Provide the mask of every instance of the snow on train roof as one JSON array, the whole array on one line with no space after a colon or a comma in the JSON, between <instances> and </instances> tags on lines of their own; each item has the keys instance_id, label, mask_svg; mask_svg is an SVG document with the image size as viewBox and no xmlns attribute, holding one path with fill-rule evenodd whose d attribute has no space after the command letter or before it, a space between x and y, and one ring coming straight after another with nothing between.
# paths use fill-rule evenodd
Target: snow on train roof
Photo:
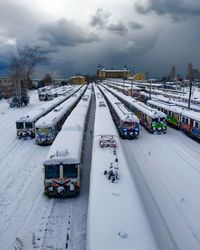
<instances>
[{"instance_id":1,"label":"snow on train roof","mask_svg":"<svg viewBox=\"0 0 200 250\"><path fill-rule=\"evenodd\" d=\"M129 96L124 95L124 94L117 91L113 89L109 88L110 91L116 94L116 95L124 100L137 109L141 111L150 117L154 118L161 117L167 117L165 116L167 115L162 112L154 108L152 108L144 104L145 103L140 102Z\"/></svg>"},{"instance_id":2,"label":"snow on train roof","mask_svg":"<svg viewBox=\"0 0 200 250\"><path fill-rule=\"evenodd\" d=\"M87 234L87 239L86 250L130 250L134 249L147 250L158 250L154 238L152 231L147 219L146 214L138 193L137 188L132 179L129 170L123 151L120 140L116 137L115 138L117 142L117 153L119 170L118 171L120 178L117 183L111 183L104 174L104 171L109 169L111 161L116 167L115 157L112 148L100 148L99 143L100 135L107 134L112 134L111 125L113 130L113 121L107 107L97 107L96 110L92 156L92 161L90 177L90 187L88 211ZM103 121L106 121L105 126L102 126L102 115L104 112L104 117ZM107 116L105 117L106 109L107 111Z\"/></svg>"},{"instance_id":3,"label":"snow on train roof","mask_svg":"<svg viewBox=\"0 0 200 250\"><path fill-rule=\"evenodd\" d=\"M90 101L90 97L86 100L88 101L83 100L85 95L90 96L91 96L91 90L87 90L85 94L79 102L75 108L71 113L65 122L62 127L62 131L65 130L78 130L83 129L84 131L85 122L86 118L89 108Z\"/></svg>"},{"instance_id":4,"label":"snow on train roof","mask_svg":"<svg viewBox=\"0 0 200 250\"><path fill-rule=\"evenodd\" d=\"M131 83L127 83L119 82L109 80L105 80L104 79L103 84L109 85L107 86L112 86L112 88L114 84L114 87L121 89L131 90L131 89L134 90L141 90L141 88L132 84L132 88L131 85Z\"/></svg>"},{"instance_id":5,"label":"snow on train roof","mask_svg":"<svg viewBox=\"0 0 200 250\"><path fill-rule=\"evenodd\" d=\"M67 96L63 96L65 97L57 97L57 98L52 100L47 103L44 104L39 107L36 108L20 118L15 121L18 122L33 122L43 115L44 114L49 110L56 106L67 98ZM75 89L68 93L69 96Z\"/></svg>"},{"instance_id":6,"label":"snow on train roof","mask_svg":"<svg viewBox=\"0 0 200 250\"><path fill-rule=\"evenodd\" d=\"M43 163L45 165L50 164L54 165L61 164L79 164L80 162L81 153L82 147L82 140L84 131L81 129L78 129L74 130L61 130L52 144L45 160Z\"/></svg>"},{"instance_id":7,"label":"snow on train roof","mask_svg":"<svg viewBox=\"0 0 200 250\"><path fill-rule=\"evenodd\" d=\"M53 125L51 124L56 124L57 122L67 111L77 100L80 96L84 90L86 86L84 86L75 93L68 99L58 106L45 116L41 118L36 122L35 127L49 127Z\"/></svg>"},{"instance_id":8,"label":"snow on train roof","mask_svg":"<svg viewBox=\"0 0 200 250\"><path fill-rule=\"evenodd\" d=\"M169 97L163 97L165 96L158 94L160 95L157 95L151 94L151 98L157 100L159 100L165 102L176 104L178 106L184 107L186 108L188 107L188 103L178 100L174 100ZM195 111L200 111L200 106L195 105L191 103L190 106L191 109ZM148 93L141 91L140 94L144 96L149 97L149 93Z\"/></svg>"},{"instance_id":9,"label":"snow on train roof","mask_svg":"<svg viewBox=\"0 0 200 250\"><path fill-rule=\"evenodd\" d=\"M200 113L192 110L188 110L177 106L174 104L169 104L154 100L148 100L147 103L154 105L159 107L173 112L187 117L195 120L200 121Z\"/></svg>"},{"instance_id":10,"label":"snow on train roof","mask_svg":"<svg viewBox=\"0 0 200 250\"><path fill-rule=\"evenodd\" d=\"M95 124L95 134L102 135L106 134L105 133L105 128L106 126L107 134L111 135L116 136L118 137L118 133L115 126L113 121L108 107L106 103L105 99L98 88L95 86L94 86L96 101L96 105ZM105 102L105 106L98 105L103 102L104 104ZM106 125L104 126L103 124L105 121Z\"/></svg>"},{"instance_id":11,"label":"snow on train roof","mask_svg":"<svg viewBox=\"0 0 200 250\"><path fill-rule=\"evenodd\" d=\"M133 113L122 103L112 94L106 90L106 89L101 86L100 87L101 89L107 97L111 103L113 108L114 108L117 114L119 115L120 119L120 120L130 122L135 122L139 123L139 120L137 116Z\"/></svg>"}]
</instances>

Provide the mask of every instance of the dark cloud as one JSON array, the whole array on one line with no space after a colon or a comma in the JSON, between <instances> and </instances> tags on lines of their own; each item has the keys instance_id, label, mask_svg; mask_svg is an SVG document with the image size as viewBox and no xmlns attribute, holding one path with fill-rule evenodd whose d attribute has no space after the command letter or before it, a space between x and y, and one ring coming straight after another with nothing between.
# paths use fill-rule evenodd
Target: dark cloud
<instances>
[{"instance_id":1,"label":"dark cloud","mask_svg":"<svg viewBox=\"0 0 200 250\"><path fill-rule=\"evenodd\" d=\"M100 40L99 39L97 35L93 33L86 33L77 25L73 22L67 20L63 18L61 19L60 19L56 22L47 24L40 27L40 32L41 34L40 39L48 42L50 45L55 46L75 46L82 43L90 43L96 41Z\"/></svg>"},{"instance_id":2,"label":"dark cloud","mask_svg":"<svg viewBox=\"0 0 200 250\"><path fill-rule=\"evenodd\" d=\"M144 26L142 24L132 21L133 22L129 22L129 24L130 28L134 30L138 30L143 29Z\"/></svg>"},{"instance_id":3,"label":"dark cloud","mask_svg":"<svg viewBox=\"0 0 200 250\"><path fill-rule=\"evenodd\" d=\"M147 14L152 11L159 15L169 14L173 19L176 22L184 20L192 16L199 16L200 14L200 4L199 0L192 0L188 1L184 0L164 0L160 1L156 0L148 0L145 4L140 1L136 2L134 6L135 9L138 13L143 14Z\"/></svg>"},{"instance_id":4,"label":"dark cloud","mask_svg":"<svg viewBox=\"0 0 200 250\"><path fill-rule=\"evenodd\" d=\"M109 18L112 15L109 12L105 11L101 8L97 9L95 14L91 16L91 19L90 24L92 27L96 27L101 29L105 27L107 25Z\"/></svg>"},{"instance_id":5,"label":"dark cloud","mask_svg":"<svg viewBox=\"0 0 200 250\"><path fill-rule=\"evenodd\" d=\"M116 24L110 24L107 28L108 30L116 34L121 35L121 36L126 34L128 31L127 27L125 26L123 22L119 21L121 22L119 22Z\"/></svg>"}]
</instances>

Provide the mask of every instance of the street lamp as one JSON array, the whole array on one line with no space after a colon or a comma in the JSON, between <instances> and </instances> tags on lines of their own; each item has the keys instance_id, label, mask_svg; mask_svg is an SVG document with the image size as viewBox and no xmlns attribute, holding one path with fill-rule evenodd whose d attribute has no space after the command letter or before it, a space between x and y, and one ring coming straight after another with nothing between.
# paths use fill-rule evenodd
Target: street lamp
<instances>
[{"instance_id":1,"label":"street lamp","mask_svg":"<svg viewBox=\"0 0 200 250\"><path fill-rule=\"evenodd\" d=\"M134 66L132 66L132 71L131 84L131 96L133 96L133 82L134 70Z\"/></svg>"}]
</instances>

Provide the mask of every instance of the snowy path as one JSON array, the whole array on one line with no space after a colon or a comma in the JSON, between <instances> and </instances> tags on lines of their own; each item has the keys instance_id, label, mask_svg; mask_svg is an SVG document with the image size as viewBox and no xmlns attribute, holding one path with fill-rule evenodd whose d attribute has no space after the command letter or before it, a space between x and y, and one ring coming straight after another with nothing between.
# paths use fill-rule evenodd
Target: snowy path
<instances>
[{"instance_id":1,"label":"snowy path","mask_svg":"<svg viewBox=\"0 0 200 250\"><path fill-rule=\"evenodd\" d=\"M159 212L160 216L162 217L163 223L167 228L168 237L173 243L170 247L164 246L162 241L160 247L162 249L179 249L183 250L194 249L192 250L200 249L200 227L199 223L200 217L200 200L200 196L198 190L200 190L200 171L199 155L200 149L199 144L186 136L186 135L179 131L169 128L167 135L151 135L145 130L142 131L141 136L138 140L130 141L122 141L130 164L130 168L135 178L141 178L139 185L139 189L146 184ZM155 224L156 216L152 221L154 230L159 231ZM150 213L151 209L147 207L147 214L151 217ZM143 192L143 199L147 199L146 198ZM141 181L145 182L142 185Z\"/></svg>"}]
</instances>

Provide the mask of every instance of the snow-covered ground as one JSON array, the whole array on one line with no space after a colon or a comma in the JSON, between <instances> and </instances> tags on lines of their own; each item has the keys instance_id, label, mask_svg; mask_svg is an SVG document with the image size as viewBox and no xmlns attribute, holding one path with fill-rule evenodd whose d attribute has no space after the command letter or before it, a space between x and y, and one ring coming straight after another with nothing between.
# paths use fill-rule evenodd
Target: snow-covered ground
<instances>
[{"instance_id":1,"label":"snow-covered ground","mask_svg":"<svg viewBox=\"0 0 200 250\"><path fill-rule=\"evenodd\" d=\"M38 100L37 91L31 92L31 103L26 107L9 109L7 101L3 100L0 101L0 131L1 135L0 146L0 222L0 249L5 250L10 250L14 249L18 250L45 249L71 249L75 250L84 249L85 245L87 214L89 171L90 164L87 158L88 169L85 169L82 178L84 182L80 196L76 198L67 199L63 200L46 198L43 193L43 182L42 163L48 152L49 146L42 147L35 144L35 140L18 140L16 137L15 120L28 112L37 106L44 104ZM87 128L90 129L93 125L90 121ZM90 150L89 143L87 140L87 144ZM91 139L89 132L87 136ZM90 156L90 151L86 154Z\"/></svg>"},{"instance_id":2,"label":"snow-covered ground","mask_svg":"<svg viewBox=\"0 0 200 250\"><path fill-rule=\"evenodd\" d=\"M41 147L35 144L34 140L16 140L15 120L35 107L44 104L38 100L36 91L31 91L31 105L18 109L8 109L8 103L4 100L0 101L0 181L0 249L8 250L55 249L84 250L85 246L88 196L88 187L84 187L79 197L63 200L46 198L43 194L43 182L42 163L50 147ZM129 165L131 176L137 184L138 190L145 205L145 209L160 250L200 250L200 245L200 171L200 163L199 159L200 145L180 131L170 128L166 135L152 135L143 128L138 140L121 140ZM89 181L89 168L84 175L84 182ZM87 144L87 153L90 154L91 150ZM101 121L103 126L106 121ZM88 130L93 126L90 124Z\"/></svg>"},{"instance_id":3,"label":"snow-covered ground","mask_svg":"<svg viewBox=\"0 0 200 250\"><path fill-rule=\"evenodd\" d=\"M168 131L166 135L155 135L149 134L144 128L139 139L134 141L123 141L124 147L131 171L138 184L138 188L146 206L146 212L151 222L154 233L159 243L160 249L164 250L175 249L187 250L190 249L195 250L200 249L200 226L199 222L200 218L200 197L199 193L200 187L200 164L199 159L200 147L198 143L179 131L168 127Z\"/></svg>"}]
</instances>

